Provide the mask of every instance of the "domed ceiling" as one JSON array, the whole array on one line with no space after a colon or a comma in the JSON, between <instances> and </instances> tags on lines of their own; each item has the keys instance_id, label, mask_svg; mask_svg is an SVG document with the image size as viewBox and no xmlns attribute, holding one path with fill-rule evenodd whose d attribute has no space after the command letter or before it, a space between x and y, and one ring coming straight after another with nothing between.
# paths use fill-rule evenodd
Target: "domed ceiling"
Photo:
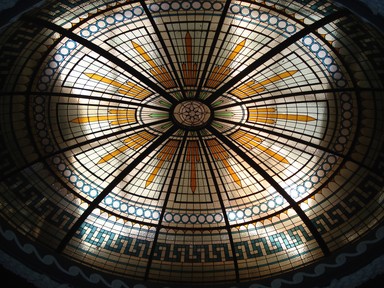
<instances>
[{"instance_id":1,"label":"domed ceiling","mask_svg":"<svg viewBox=\"0 0 384 288\"><path fill-rule=\"evenodd\" d=\"M27 242L59 255L74 265L91 268L93 272L140 283L197 284L252 283L311 265L357 243L383 220L383 98L383 35L351 14L327 1L66 1L51 1L25 15L1 31L1 173L0 214L5 226Z\"/></svg>"}]
</instances>

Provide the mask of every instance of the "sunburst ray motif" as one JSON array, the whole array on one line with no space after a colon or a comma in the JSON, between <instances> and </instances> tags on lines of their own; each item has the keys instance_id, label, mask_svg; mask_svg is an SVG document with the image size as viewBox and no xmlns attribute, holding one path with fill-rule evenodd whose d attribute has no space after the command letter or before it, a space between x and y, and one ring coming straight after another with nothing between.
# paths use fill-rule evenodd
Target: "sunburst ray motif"
<instances>
[{"instance_id":1,"label":"sunburst ray motif","mask_svg":"<svg viewBox=\"0 0 384 288\"><path fill-rule=\"evenodd\" d=\"M244 40L239 43L238 43L222 65L218 66L215 66L212 72L207 81L206 86L210 88L216 88L227 78L228 74L232 71L230 67L233 61L240 52L244 47L246 42L246 40Z\"/></svg>"},{"instance_id":2,"label":"sunburst ray motif","mask_svg":"<svg viewBox=\"0 0 384 288\"><path fill-rule=\"evenodd\" d=\"M146 89L136 84L131 82L127 82L124 84L118 81L112 79L105 76L100 75L96 73L84 73L86 76L96 81L98 81L106 84L111 85L117 88L117 93L141 100L142 100L151 95L152 93Z\"/></svg>"},{"instance_id":3,"label":"sunburst ray motif","mask_svg":"<svg viewBox=\"0 0 384 288\"><path fill-rule=\"evenodd\" d=\"M116 157L128 149L138 150L140 148L144 146L155 138L155 136L145 131L143 131L128 137L122 141L124 145L117 149L103 156L98 162L98 164L101 164L109 161L113 158Z\"/></svg>"},{"instance_id":4,"label":"sunburst ray motif","mask_svg":"<svg viewBox=\"0 0 384 288\"><path fill-rule=\"evenodd\" d=\"M206 141L207 146L211 154L215 160L216 161L221 161L223 164L225 168L233 180L238 186L242 187L242 185L241 181L239 177L232 167L230 163L228 162L229 154L221 144L215 139L211 139Z\"/></svg>"},{"instance_id":5,"label":"sunburst ray motif","mask_svg":"<svg viewBox=\"0 0 384 288\"><path fill-rule=\"evenodd\" d=\"M289 77L293 75L298 71L296 70L289 70L291 71L286 71L271 77L263 81L259 82L257 82L254 80L249 81L237 88L231 91L231 93L241 99L242 99L253 96L257 94L266 90L265 86L272 83L283 80L285 78Z\"/></svg>"},{"instance_id":6,"label":"sunburst ray motif","mask_svg":"<svg viewBox=\"0 0 384 288\"><path fill-rule=\"evenodd\" d=\"M130 124L137 122L135 111L134 109L109 109L107 115L99 115L80 117L71 120L71 122L80 124L85 123L108 121L109 121L111 125L115 125Z\"/></svg>"},{"instance_id":7,"label":"sunburst ray motif","mask_svg":"<svg viewBox=\"0 0 384 288\"><path fill-rule=\"evenodd\" d=\"M187 148L186 162L191 164L190 165L190 187L193 193L194 192L196 191L197 184L196 169L196 163L200 161L199 149L199 145L197 141L188 141Z\"/></svg>"},{"instance_id":8,"label":"sunburst ray motif","mask_svg":"<svg viewBox=\"0 0 384 288\"><path fill-rule=\"evenodd\" d=\"M193 43L192 38L189 32L187 32L185 36L185 40L186 56L186 63L182 63L182 68L183 72L184 82L186 86L195 86L197 83L197 63L193 63Z\"/></svg>"},{"instance_id":9,"label":"sunburst ray motif","mask_svg":"<svg viewBox=\"0 0 384 288\"><path fill-rule=\"evenodd\" d=\"M239 143L239 144L247 149L252 150L250 149L256 148L264 153L265 153L272 157L276 160L280 162L285 164L289 164L288 160L283 156L272 150L271 149L260 144L263 140L255 135L241 130L234 132L231 136L230 136L233 140Z\"/></svg>"},{"instance_id":10,"label":"sunburst ray motif","mask_svg":"<svg viewBox=\"0 0 384 288\"><path fill-rule=\"evenodd\" d=\"M167 89L176 88L177 86L175 82L164 66L160 66L155 63L155 62L149 55L142 47L142 46L137 43L133 41L132 40L132 44L134 48L140 55L152 68L150 72L157 80L157 81Z\"/></svg>"},{"instance_id":11,"label":"sunburst ray motif","mask_svg":"<svg viewBox=\"0 0 384 288\"><path fill-rule=\"evenodd\" d=\"M145 186L147 187L151 184L152 184L159 172L166 160L167 161L171 161L173 158L178 148L180 141L176 140L169 140L161 150L158 154L157 157L158 161L157 164L150 175L147 179Z\"/></svg>"},{"instance_id":12,"label":"sunburst ray motif","mask_svg":"<svg viewBox=\"0 0 384 288\"><path fill-rule=\"evenodd\" d=\"M72 123L81 124L89 124L95 122L101 122L108 121L112 125L117 125L132 124L137 122L135 111L134 109L109 109L107 115L93 115L82 117L78 117L71 120ZM128 137L123 140L121 147L101 157L97 164L105 163L109 161L113 158L118 156L129 148L136 150L141 147L148 143L149 141L153 140L155 136L145 131L142 131L138 133Z\"/></svg>"},{"instance_id":13,"label":"sunburst ray motif","mask_svg":"<svg viewBox=\"0 0 384 288\"><path fill-rule=\"evenodd\" d=\"M286 120L303 122L307 122L316 120L316 118L306 115L297 114L293 114L277 113L277 109L272 107L267 107L269 108L249 108L248 111L248 121L251 122L255 122L271 124L275 124L277 120Z\"/></svg>"}]
</instances>

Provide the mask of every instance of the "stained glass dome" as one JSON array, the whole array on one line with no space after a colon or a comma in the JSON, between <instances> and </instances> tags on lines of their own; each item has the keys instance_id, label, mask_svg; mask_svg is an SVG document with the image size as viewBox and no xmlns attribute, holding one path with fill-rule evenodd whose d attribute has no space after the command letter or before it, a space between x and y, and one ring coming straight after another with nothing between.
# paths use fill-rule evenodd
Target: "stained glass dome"
<instances>
[{"instance_id":1,"label":"stained glass dome","mask_svg":"<svg viewBox=\"0 0 384 288\"><path fill-rule=\"evenodd\" d=\"M384 36L371 25L331 1L300 0L232 1L61 1L45 1L9 25L1 33L1 105L1 175L0 212L2 237L33 250L33 257L66 275L65 281L88 281L90 287L94 275L106 287L172 287L209 285L259 287L280 277L329 261L347 249L352 249L380 226L383 219L383 188ZM373 241L380 242L384 235L379 233Z\"/></svg>"}]
</instances>

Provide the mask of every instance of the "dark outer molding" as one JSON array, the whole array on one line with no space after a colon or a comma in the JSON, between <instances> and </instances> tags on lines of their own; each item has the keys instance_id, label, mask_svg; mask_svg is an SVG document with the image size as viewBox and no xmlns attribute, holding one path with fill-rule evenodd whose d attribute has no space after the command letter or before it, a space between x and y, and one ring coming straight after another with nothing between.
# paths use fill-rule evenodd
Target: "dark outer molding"
<instances>
[{"instance_id":1,"label":"dark outer molding","mask_svg":"<svg viewBox=\"0 0 384 288\"><path fill-rule=\"evenodd\" d=\"M24 236L15 234L9 225L1 223L0 228L0 258L0 265L29 282L34 279L37 288L104 288L108 287L115 288L117 283L121 283L121 287L128 288L235 288L294 288L311 287L322 288L357 287L367 281L384 273L384 252L378 253L378 251L383 251L384 233L384 223L375 230L370 232L358 243L338 251L335 255L326 258L304 268L280 275L274 278L267 278L244 283L238 283L199 285L162 284L138 281L114 277L113 275L99 274L98 271L69 260L64 256L36 244L31 244L29 239ZM59 267L67 271L77 271L77 275L71 275L59 269ZM349 286L337 286L341 283L349 283ZM42 263L48 259L50 264ZM84 277L97 280L90 281ZM345 264L337 265L340 261ZM59 284L54 287L50 284Z\"/></svg>"}]
</instances>

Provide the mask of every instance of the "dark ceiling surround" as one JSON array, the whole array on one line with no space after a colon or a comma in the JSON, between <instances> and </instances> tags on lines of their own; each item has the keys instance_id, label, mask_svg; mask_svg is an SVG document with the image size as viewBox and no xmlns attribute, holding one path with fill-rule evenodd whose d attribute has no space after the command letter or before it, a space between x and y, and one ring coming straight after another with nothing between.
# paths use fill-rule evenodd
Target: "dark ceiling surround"
<instances>
[{"instance_id":1,"label":"dark ceiling surround","mask_svg":"<svg viewBox=\"0 0 384 288\"><path fill-rule=\"evenodd\" d=\"M378 15L368 24L370 10L361 8L362 21L357 15L361 2L329 1L108 1L99 1L50 1L30 3L29 11L14 19L0 31L0 158L0 218L1 264L41 287L248 287L318 287L360 284L381 271L383 260L383 180L384 36L379 30L383 19ZM16 13L22 10L22 1L7 12Z\"/></svg>"}]
</instances>

